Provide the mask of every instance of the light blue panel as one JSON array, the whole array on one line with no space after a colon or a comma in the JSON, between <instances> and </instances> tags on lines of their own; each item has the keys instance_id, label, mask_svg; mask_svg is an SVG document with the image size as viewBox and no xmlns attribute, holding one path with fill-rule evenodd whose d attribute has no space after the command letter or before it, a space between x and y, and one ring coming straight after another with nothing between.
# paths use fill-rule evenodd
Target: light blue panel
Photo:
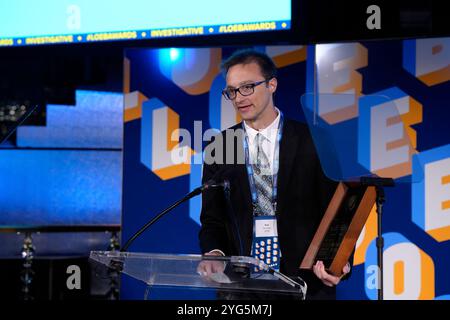
<instances>
[{"instance_id":1,"label":"light blue panel","mask_svg":"<svg viewBox=\"0 0 450 320\"><path fill-rule=\"evenodd\" d=\"M0 30L0 38L26 37L35 36L76 34L116 31L125 31L211 25L274 21L291 21L291 0L279 0L275 2L271 0L229 0L219 6L215 1L207 0L180 0L162 1L137 0L119 1L95 0L44 0L40 1L24 0L1 0L0 5L0 19L2 26ZM79 14L79 28L73 29L69 22L73 15L69 9L70 5L75 5Z\"/></svg>"},{"instance_id":2,"label":"light blue panel","mask_svg":"<svg viewBox=\"0 0 450 320\"><path fill-rule=\"evenodd\" d=\"M391 88L377 92L372 95L363 96L359 98L359 108L358 131L358 162L368 170L370 170L370 163L371 155L370 151L371 143L371 114L372 108L376 107L379 105L405 97L407 94L395 86Z\"/></svg>"},{"instance_id":3,"label":"light blue panel","mask_svg":"<svg viewBox=\"0 0 450 320\"><path fill-rule=\"evenodd\" d=\"M444 146L425 151L413 156L413 174L412 193L412 221L424 230L425 228L425 188L424 173L426 164L449 158L450 158L450 144Z\"/></svg>"},{"instance_id":4,"label":"light blue panel","mask_svg":"<svg viewBox=\"0 0 450 320\"><path fill-rule=\"evenodd\" d=\"M404 40L403 43L403 67L413 75L415 76L416 74L416 44L416 40Z\"/></svg>"},{"instance_id":5,"label":"light blue panel","mask_svg":"<svg viewBox=\"0 0 450 320\"><path fill-rule=\"evenodd\" d=\"M425 230L425 182L423 179L411 184L412 194L411 200L412 202L412 221L424 230ZM417 172L423 172L424 168L420 162L420 158L423 154L415 154L412 159L413 163L413 180L416 179Z\"/></svg>"},{"instance_id":6,"label":"light blue panel","mask_svg":"<svg viewBox=\"0 0 450 320\"><path fill-rule=\"evenodd\" d=\"M141 142L140 147L141 161L148 169L152 170L152 141L153 111L157 109L165 107L165 104L156 98L153 98L142 103L142 107L141 128Z\"/></svg>"},{"instance_id":7,"label":"light blue panel","mask_svg":"<svg viewBox=\"0 0 450 320\"><path fill-rule=\"evenodd\" d=\"M191 172L189 178L189 190L190 192L201 185L202 179L202 169L203 153L196 153L191 158ZM199 225L200 225L200 214L202 206L201 195L198 196L190 199L189 202L189 217Z\"/></svg>"},{"instance_id":8,"label":"light blue panel","mask_svg":"<svg viewBox=\"0 0 450 320\"><path fill-rule=\"evenodd\" d=\"M391 87L391 88L377 92L372 95L363 96L359 98L358 136L358 162L367 169L368 175L370 171L371 151L371 109L382 104L390 102L395 106L395 101L409 95L397 87ZM413 167L414 175L396 178L397 183L421 182L423 179L423 169L416 163L414 166L414 156L413 159ZM401 115L397 105L397 115ZM419 159L415 158L417 162Z\"/></svg>"},{"instance_id":9,"label":"light blue panel","mask_svg":"<svg viewBox=\"0 0 450 320\"><path fill-rule=\"evenodd\" d=\"M84 224L120 224L121 204L122 165L122 156L120 151L86 151L64 150L0 150L0 225L61 225Z\"/></svg>"},{"instance_id":10,"label":"light blue panel","mask_svg":"<svg viewBox=\"0 0 450 320\"><path fill-rule=\"evenodd\" d=\"M371 150L371 112L373 107L386 102L385 97L378 95L368 95L368 96L359 97L359 101L358 105L359 109L358 126L358 162L366 169L370 172Z\"/></svg>"},{"instance_id":11,"label":"light blue panel","mask_svg":"<svg viewBox=\"0 0 450 320\"><path fill-rule=\"evenodd\" d=\"M17 144L19 147L50 148L122 148L123 122L123 94L117 93L89 91L76 91L76 106L52 105L47 105L47 122L46 126L23 126L18 128L17 133Z\"/></svg>"}]
</instances>

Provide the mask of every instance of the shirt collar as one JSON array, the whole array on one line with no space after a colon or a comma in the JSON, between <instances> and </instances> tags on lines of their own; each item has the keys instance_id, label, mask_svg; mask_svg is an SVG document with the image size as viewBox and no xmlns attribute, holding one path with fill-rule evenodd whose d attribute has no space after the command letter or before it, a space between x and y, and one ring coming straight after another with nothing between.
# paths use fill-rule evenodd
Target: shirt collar
<instances>
[{"instance_id":1,"label":"shirt collar","mask_svg":"<svg viewBox=\"0 0 450 320\"><path fill-rule=\"evenodd\" d=\"M274 143L276 138L278 128L280 120L281 114L281 113L279 109L275 107L276 110L278 114L276 118L270 125L263 129L258 131L247 125L245 121L244 122L245 129L250 141L253 142L257 134L259 133L271 143Z\"/></svg>"}]
</instances>

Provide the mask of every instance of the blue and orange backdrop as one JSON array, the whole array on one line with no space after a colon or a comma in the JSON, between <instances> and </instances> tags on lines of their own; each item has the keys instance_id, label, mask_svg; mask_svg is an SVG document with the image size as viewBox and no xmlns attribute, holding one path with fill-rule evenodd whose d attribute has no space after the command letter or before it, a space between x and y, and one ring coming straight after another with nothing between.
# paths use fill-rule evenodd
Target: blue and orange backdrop
<instances>
[{"instance_id":1,"label":"blue and orange backdrop","mask_svg":"<svg viewBox=\"0 0 450 320\"><path fill-rule=\"evenodd\" d=\"M384 294L386 299L450 299L449 255L450 245L450 142L446 121L449 115L447 104L450 99L450 37L429 39L376 41L305 46L254 46L272 57L279 69L278 86L274 103L288 117L304 122L310 122L302 104L309 95L319 96L314 114L324 120L328 129L345 128L345 134L352 134L352 152L356 155L342 161L354 161L364 172L393 177L397 182L395 187L387 188L383 215L384 257ZM155 49L139 48L126 50L124 62L124 107L122 239L127 239L157 213L201 184L202 148L214 133L229 127L240 121L232 105L220 95L226 81L220 71L220 62L239 47L214 47L210 48L173 48ZM130 250L136 252L185 253L199 253L198 238L201 198L197 197L181 205L159 221L136 241ZM338 299L377 299L377 268L376 249L377 219L374 207L357 242L352 277L338 286ZM121 297L125 299L141 298L145 287L126 276L122 280ZM334 174L323 155L321 161L329 176L339 177L339 173ZM153 299L176 297L166 292L153 292ZM327 95L345 95L348 99L340 99L330 103ZM335 150L349 147L335 143ZM196 298L190 294L180 298Z\"/></svg>"}]
</instances>

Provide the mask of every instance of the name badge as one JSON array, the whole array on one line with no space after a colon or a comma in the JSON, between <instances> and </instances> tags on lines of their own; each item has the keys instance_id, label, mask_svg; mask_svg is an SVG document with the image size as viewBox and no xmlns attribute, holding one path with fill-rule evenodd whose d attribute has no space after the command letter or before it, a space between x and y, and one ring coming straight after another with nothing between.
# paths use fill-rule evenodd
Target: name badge
<instances>
[{"instance_id":1,"label":"name badge","mask_svg":"<svg viewBox=\"0 0 450 320\"><path fill-rule=\"evenodd\" d=\"M273 216L258 216L260 217L255 217L255 236L259 238L260 237L276 237L278 236L277 231L277 221L275 217Z\"/></svg>"},{"instance_id":2,"label":"name badge","mask_svg":"<svg viewBox=\"0 0 450 320\"><path fill-rule=\"evenodd\" d=\"M280 259L281 255L278 240L277 220L275 216L258 216L254 218L254 233L252 251L252 256L279 272ZM259 268L255 268L254 272L258 272L263 271Z\"/></svg>"}]
</instances>

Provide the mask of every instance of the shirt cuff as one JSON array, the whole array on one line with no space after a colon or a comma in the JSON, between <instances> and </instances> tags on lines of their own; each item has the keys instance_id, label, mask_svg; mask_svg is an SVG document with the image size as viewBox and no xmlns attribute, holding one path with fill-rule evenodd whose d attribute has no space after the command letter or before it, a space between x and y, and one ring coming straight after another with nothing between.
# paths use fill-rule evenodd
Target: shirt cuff
<instances>
[{"instance_id":1,"label":"shirt cuff","mask_svg":"<svg viewBox=\"0 0 450 320\"><path fill-rule=\"evenodd\" d=\"M208 253L212 253L217 252L221 254L223 256L225 256L224 252L219 249L214 249L212 250Z\"/></svg>"}]
</instances>

